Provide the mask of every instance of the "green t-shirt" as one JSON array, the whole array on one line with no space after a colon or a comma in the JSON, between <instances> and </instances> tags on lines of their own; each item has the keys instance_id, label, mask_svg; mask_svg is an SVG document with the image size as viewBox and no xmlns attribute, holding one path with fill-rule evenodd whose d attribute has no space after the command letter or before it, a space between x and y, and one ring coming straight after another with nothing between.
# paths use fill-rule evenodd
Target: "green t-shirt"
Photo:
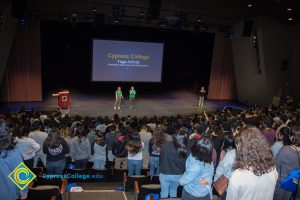
<instances>
[{"instance_id":1,"label":"green t-shirt","mask_svg":"<svg viewBox=\"0 0 300 200\"><path fill-rule=\"evenodd\" d=\"M120 91L116 91L116 93L117 97L121 97L122 96L122 92Z\"/></svg>"},{"instance_id":2,"label":"green t-shirt","mask_svg":"<svg viewBox=\"0 0 300 200\"><path fill-rule=\"evenodd\" d=\"M136 92L135 90L129 90L129 97L131 98L135 98Z\"/></svg>"}]
</instances>

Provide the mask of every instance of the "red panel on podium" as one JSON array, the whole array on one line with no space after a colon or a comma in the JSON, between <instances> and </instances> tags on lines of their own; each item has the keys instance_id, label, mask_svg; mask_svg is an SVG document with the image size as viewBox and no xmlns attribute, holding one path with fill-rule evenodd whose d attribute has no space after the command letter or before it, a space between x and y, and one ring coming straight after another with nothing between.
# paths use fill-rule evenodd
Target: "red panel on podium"
<instances>
[{"instance_id":1,"label":"red panel on podium","mask_svg":"<svg viewBox=\"0 0 300 200\"><path fill-rule=\"evenodd\" d=\"M68 109L70 105L70 95L69 91L63 91L56 94L53 94L53 96L57 96L58 98L58 106L62 109Z\"/></svg>"}]
</instances>

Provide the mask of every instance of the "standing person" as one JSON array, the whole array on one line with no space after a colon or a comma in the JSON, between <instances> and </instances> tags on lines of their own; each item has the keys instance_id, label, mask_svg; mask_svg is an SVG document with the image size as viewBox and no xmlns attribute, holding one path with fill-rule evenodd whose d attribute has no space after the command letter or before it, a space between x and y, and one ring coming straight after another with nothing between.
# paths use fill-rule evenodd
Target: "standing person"
<instances>
[{"instance_id":1,"label":"standing person","mask_svg":"<svg viewBox=\"0 0 300 200\"><path fill-rule=\"evenodd\" d=\"M189 154L187 146L187 134L179 132L178 134L172 135L172 139L166 141L162 146L160 152L159 160L160 170L159 178L161 187L161 198L169 198L167 197L176 198L177 196L177 189L179 185L179 181L181 178L185 170L185 161Z\"/></svg>"},{"instance_id":2,"label":"standing person","mask_svg":"<svg viewBox=\"0 0 300 200\"><path fill-rule=\"evenodd\" d=\"M204 103L204 100L206 92L203 86L202 85L200 92L199 103L199 107L203 107Z\"/></svg>"},{"instance_id":3,"label":"standing person","mask_svg":"<svg viewBox=\"0 0 300 200\"><path fill-rule=\"evenodd\" d=\"M140 135L137 133L133 133L130 138L126 146L126 147L128 151L128 176L136 175L140 175L141 174L142 164L142 150L144 147L143 143L140 138ZM128 132L130 132L129 130Z\"/></svg>"},{"instance_id":4,"label":"standing person","mask_svg":"<svg viewBox=\"0 0 300 200\"><path fill-rule=\"evenodd\" d=\"M34 161L35 153L40 150L40 145L32 139L28 137L28 135L29 131L27 126L23 125L19 127L18 130L16 141L16 146L21 153L25 164L26 164L27 167L32 168L33 168L34 165Z\"/></svg>"},{"instance_id":5,"label":"standing person","mask_svg":"<svg viewBox=\"0 0 300 200\"><path fill-rule=\"evenodd\" d=\"M70 148L70 155L72 159L72 161L75 161L75 165L77 169L86 169L88 161L91 160L91 148L90 143L87 137L85 136L87 135L85 131L84 127L80 126L76 131L76 135L73 139L72 137Z\"/></svg>"},{"instance_id":6,"label":"standing person","mask_svg":"<svg viewBox=\"0 0 300 200\"><path fill-rule=\"evenodd\" d=\"M114 109L119 109L120 111L120 107L121 101L123 98L122 94L121 87L118 87L116 91L115 92L115 100Z\"/></svg>"},{"instance_id":7,"label":"standing person","mask_svg":"<svg viewBox=\"0 0 300 200\"><path fill-rule=\"evenodd\" d=\"M0 197L1 199L10 200L14 200L18 199L18 198L22 200L27 198L28 187L24 188L24 190L20 190L15 183L14 183L9 179L8 174L10 174L23 160L22 161L22 156L21 154L15 146L12 139L11 135L9 133L8 129L5 125L4 121L0 120L0 164L1 168L0 173Z\"/></svg>"},{"instance_id":8,"label":"standing person","mask_svg":"<svg viewBox=\"0 0 300 200\"><path fill-rule=\"evenodd\" d=\"M199 140L196 143L191 149L191 153L187 159L185 164L186 170L182 177L179 181L180 185L184 185L184 188L182 196L182 200L195 200L193 199L202 200L208 200L212 199L212 191L211 187L214 170L214 166L212 162L212 157L213 145L209 138L204 137ZM209 183L207 185L203 185L199 184L199 180L204 179Z\"/></svg>"},{"instance_id":9,"label":"standing person","mask_svg":"<svg viewBox=\"0 0 300 200\"><path fill-rule=\"evenodd\" d=\"M143 167L144 169L148 169L149 167L149 143L152 136L152 135L148 130L147 126L142 126L142 127L139 134L142 142L143 142L144 146L143 150L142 154L143 152Z\"/></svg>"},{"instance_id":10,"label":"standing person","mask_svg":"<svg viewBox=\"0 0 300 200\"><path fill-rule=\"evenodd\" d=\"M278 183L280 182L292 171L300 168L300 126L293 126L290 131L291 145L287 145L283 146L279 152L277 153L276 160L276 167L279 173ZM282 189L277 185L275 193L274 198L276 200L290 199L292 192Z\"/></svg>"},{"instance_id":11,"label":"standing person","mask_svg":"<svg viewBox=\"0 0 300 200\"><path fill-rule=\"evenodd\" d=\"M270 146L264 137L262 133L257 127L251 126L247 126L240 131L236 136L235 142L237 147L236 154L236 158L234 166L234 170L229 180L226 199L229 200L273 200L274 191L278 175L276 170L275 163L271 150Z\"/></svg>"},{"instance_id":12,"label":"standing person","mask_svg":"<svg viewBox=\"0 0 300 200\"><path fill-rule=\"evenodd\" d=\"M156 128L153 133L153 135L149 143L150 162L150 176L159 175L159 158L161 146L165 143L165 135L162 131L161 128Z\"/></svg>"},{"instance_id":13,"label":"standing person","mask_svg":"<svg viewBox=\"0 0 300 200\"><path fill-rule=\"evenodd\" d=\"M96 139L93 147L94 151L93 158L94 166L93 164L93 169L105 169L106 162L107 148L106 148L107 146L105 142L104 134L98 131L96 134Z\"/></svg>"},{"instance_id":14,"label":"standing person","mask_svg":"<svg viewBox=\"0 0 300 200\"><path fill-rule=\"evenodd\" d=\"M44 142L48 136L48 134L47 133L40 130L42 125L42 122L38 120L36 121L34 121L31 128L31 132L29 133L28 137L31 138L41 146L39 147L43 147ZM39 158L40 158L45 168L46 164L46 154L44 154L42 149L40 149L40 150L36 152L34 159L34 167L37 167L37 165Z\"/></svg>"},{"instance_id":15,"label":"standing person","mask_svg":"<svg viewBox=\"0 0 300 200\"><path fill-rule=\"evenodd\" d=\"M129 109L133 108L133 101L135 100L136 92L136 91L133 86L132 86L129 91L129 99L130 105Z\"/></svg>"},{"instance_id":16,"label":"standing person","mask_svg":"<svg viewBox=\"0 0 300 200\"><path fill-rule=\"evenodd\" d=\"M60 131L56 128L52 128L48 135L48 136L43 145L43 151L46 155L46 161L47 173L53 175L62 175L64 169L66 165L66 155L70 153L69 147L66 141L61 136L61 135Z\"/></svg>"},{"instance_id":17,"label":"standing person","mask_svg":"<svg viewBox=\"0 0 300 200\"><path fill-rule=\"evenodd\" d=\"M114 142L112 148L112 152L115 157L115 164L114 168L117 169L127 169L127 161L128 153L126 147L127 139L128 141L126 134L122 133L119 137L118 135L117 141Z\"/></svg>"}]
</instances>

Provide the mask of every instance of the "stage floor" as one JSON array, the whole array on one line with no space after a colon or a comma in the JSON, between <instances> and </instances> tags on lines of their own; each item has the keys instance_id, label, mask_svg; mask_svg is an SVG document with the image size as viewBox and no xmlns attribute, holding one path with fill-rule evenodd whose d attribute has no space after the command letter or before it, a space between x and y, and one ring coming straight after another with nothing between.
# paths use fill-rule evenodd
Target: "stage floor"
<instances>
[{"instance_id":1,"label":"stage floor","mask_svg":"<svg viewBox=\"0 0 300 200\"><path fill-rule=\"evenodd\" d=\"M71 104L69 112L71 116L78 114L84 116L89 116L93 117L100 116L108 116L110 117L117 113L121 116L126 116L128 115L141 117L145 116L149 117L155 115L160 116L164 115L167 116L180 114L182 115L186 115L203 112L203 111L210 112L229 106L237 107L242 109L246 107L242 105L234 102L227 101L205 100L204 107L198 108L198 102L199 96L192 93L179 91L165 94L161 94L137 96L133 109L129 109L129 102L127 97L122 103L120 110L113 110L114 102L114 95L109 96L107 95L89 95L71 92ZM33 102L11 103L0 103L0 111L5 114L9 111L12 112L17 111L21 106L25 106L26 109L43 110L53 110L57 109L57 97L52 97L50 93L43 102Z\"/></svg>"}]
</instances>

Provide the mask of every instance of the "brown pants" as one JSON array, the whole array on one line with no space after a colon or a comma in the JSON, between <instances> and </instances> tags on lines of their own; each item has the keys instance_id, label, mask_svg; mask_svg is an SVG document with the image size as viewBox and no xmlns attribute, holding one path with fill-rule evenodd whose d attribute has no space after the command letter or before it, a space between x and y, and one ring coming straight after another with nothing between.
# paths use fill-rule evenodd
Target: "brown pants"
<instances>
[{"instance_id":1,"label":"brown pants","mask_svg":"<svg viewBox=\"0 0 300 200\"><path fill-rule=\"evenodd\" d=\"M127 169L127 157L122 158L118 157L115 157L115 164L114 168L117 169Z\"/></svg>"},{"instance_id":2,"label":"brown pants","mask_svg":"<svg viewBox=\"0 0 300 200\"><path fill-rule=\"evenodd\" d=\"M115 101L114 107L115 106L116 107L120 107L121 101L121 97L117 97Z\"/></svg>"}]
</instances>

